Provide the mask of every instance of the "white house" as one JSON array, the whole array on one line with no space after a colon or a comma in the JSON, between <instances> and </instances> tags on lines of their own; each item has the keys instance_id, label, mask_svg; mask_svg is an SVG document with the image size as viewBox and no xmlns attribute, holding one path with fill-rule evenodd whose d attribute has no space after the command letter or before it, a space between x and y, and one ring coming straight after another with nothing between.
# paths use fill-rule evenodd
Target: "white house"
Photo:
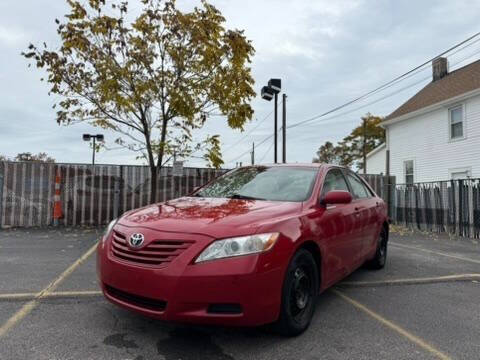
<instances>
[{"instance_id":1,"label":"white house","mask_svg":"<svg viewBox=\"0 0 480 360\"><path fill-rule=\"evenodd\" d=\"M386 143L375 149L367 155L367 173L390 173L396 177L396 183L422 182L473 177L480 177L480 60L448 73L448 63L446 58L438 58L432 62L433 74L432 81L406 102L385 118L381 125L386 129Z\"/></svg>"},{"instance_id":2,"label":"white house","mask_svg":"<svg viewBox=\"0 0 480 360\"><path fill-rule=\"evenodd\" d=\"M385 174L386 162L386 145L387 144L383 143L367 154L367 170L369 174Z\"/></svg>"}]
</instances>

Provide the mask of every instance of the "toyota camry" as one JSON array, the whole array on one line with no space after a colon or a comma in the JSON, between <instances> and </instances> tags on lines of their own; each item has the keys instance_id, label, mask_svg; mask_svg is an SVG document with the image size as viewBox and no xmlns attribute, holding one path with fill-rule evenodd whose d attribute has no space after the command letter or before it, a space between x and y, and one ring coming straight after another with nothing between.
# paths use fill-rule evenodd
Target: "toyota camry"
<instances>
[{"instance_id":1,"label":"toyota camry","mask_svg":"<svg viewBox=\"0 0 480 360\"><path fill-rule=\"evenodd\" d=\"M296 335L304 331L309 325L315 310L316 296L364 264L377 270L384 267L387 255L388 221L386 205L363 179L349 169L327 164L243 166L227 173L198 189L188 196L130 211L110 223L98 245L97 270L104 296L113 303L148 316L169 321L240 326L254 326L271 323L283 334Z\"/></svg>"}]
</instances>

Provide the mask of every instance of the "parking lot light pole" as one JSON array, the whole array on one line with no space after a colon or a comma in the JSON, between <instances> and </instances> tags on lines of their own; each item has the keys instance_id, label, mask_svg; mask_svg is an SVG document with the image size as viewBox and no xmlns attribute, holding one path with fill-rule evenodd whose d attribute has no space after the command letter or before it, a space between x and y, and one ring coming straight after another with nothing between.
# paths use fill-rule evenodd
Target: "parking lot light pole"
<instances>
[{"instance_id":1,"label":"parking lot light pole","mask_svg":"<svg viewBox=\"0 0 480 360\"><path fill-rule=\"evenodd\" d=\"M98 134L94 135L90 134L83 134L83 139L84 141L88 141L93 140L93 145L92 164L93 168L95 164L95 157L96 147L95 149L96 144L96 140L100 141L104 141L104 135L102 134Z\"/></svg>"},{"instance_id":2,"label":"parking lot light pole","mask_svg":"<svg viewBox=\"0 0 480 360\"><path fill-rule=\"evenodd\" d=\"M277 163L277 140L278 118L278 111L277 107L278 103L278 95L281 90L281 79L270 79L267 86L262 87L261 92L261 97L266 100L271 101L274 97L274 163Z\"/></svg>"}]
</instances>

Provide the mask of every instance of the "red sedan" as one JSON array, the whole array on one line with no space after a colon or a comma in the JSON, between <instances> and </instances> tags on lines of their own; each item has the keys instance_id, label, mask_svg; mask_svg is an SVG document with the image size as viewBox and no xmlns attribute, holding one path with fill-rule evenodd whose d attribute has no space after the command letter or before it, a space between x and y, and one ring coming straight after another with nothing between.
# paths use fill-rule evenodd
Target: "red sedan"
<instances>
[{"instance_id":1,"label":"red sedan","mask_svg":"<svg viewBox=\"0 0 480 360\"><path fill-rule=\"evenodd\" d=\"M350 170L335 165L303 164L242 167L229 172L197 190L192 195L131 211L109 225L98 247L97 270L103 292L108 301L148 316L171 321L211 324L253 326L275 322L278 331L290 335L299 334L308 327L314 313L316 296L364 264L377 269L385 265L387 250L388 226L386 205L362 179Z\"/></svg>"}]
</instances>

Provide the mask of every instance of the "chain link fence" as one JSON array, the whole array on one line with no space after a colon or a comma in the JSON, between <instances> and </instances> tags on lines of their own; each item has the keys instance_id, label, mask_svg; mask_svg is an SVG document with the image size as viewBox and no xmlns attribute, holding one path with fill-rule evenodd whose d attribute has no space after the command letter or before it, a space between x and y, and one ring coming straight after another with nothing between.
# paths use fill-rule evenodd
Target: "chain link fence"
<instances>
[{"instance_id":1,"label":"chain link fence","mask_svg":"<svg viewBox=\"0 0 480 360\"><path fill-rule=\"evenodd\" d=\"M53 223L55 177L58 171L60 179L62 217L59 222L67 226L86 225L103 225L128 210L149 204L151 192L150 169L145 166L102 165L66 164L19 162L0 162L0 227L20 227L47 226ZM226 171L207 168L183 168L182 176L173 176L171 167L163 167L158 176L156 202L164 201L190 193L195 188L208 182Z\"/></svg>"}]
</instances>

